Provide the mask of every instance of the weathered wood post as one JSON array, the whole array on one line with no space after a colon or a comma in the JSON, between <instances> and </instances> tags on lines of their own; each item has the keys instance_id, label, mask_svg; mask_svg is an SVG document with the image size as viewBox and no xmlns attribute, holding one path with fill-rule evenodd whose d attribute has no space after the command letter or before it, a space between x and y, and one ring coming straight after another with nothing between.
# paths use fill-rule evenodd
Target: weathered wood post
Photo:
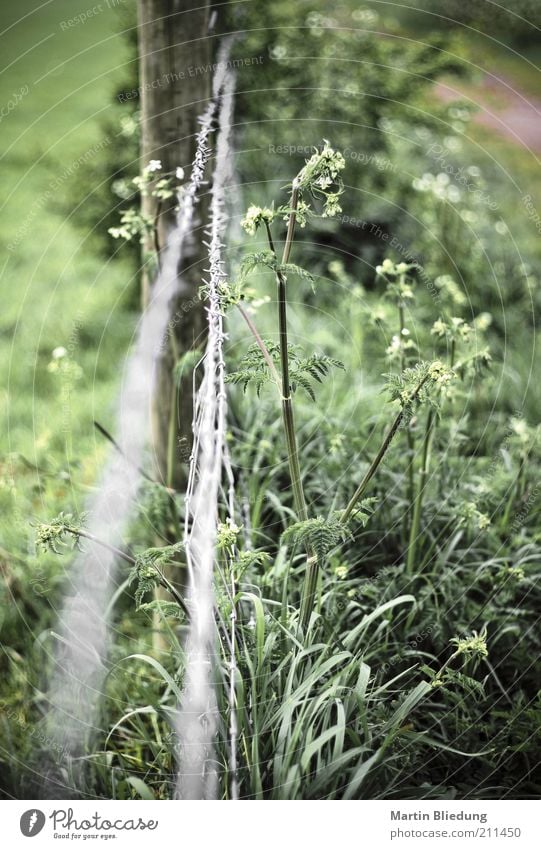
<instances>
[{"instance_id":1,"label":"weathered wood post","mask_svg":"<svg viewBox=\"0 0 541 849\"><path fill-rule=\"evenodd\" d=\"M187 0L139 0L138 13L140 79L141 93L141 152L143 168L152 159L161 160L163 172L183 167L188 175L195 150L195 135L199 129L197 118L204 111L211 93L211 39L208 35L209 2L192 3ZM187 373L175 391L173 371L175 358L202 344L204 332L204 308L197 295L206 258L202 230L197 219L194 223L195 236L186 246L179 271L187 287L174 305L169 342L161 356L152 408L152 447L157 479L183 489L186 467L184 460L191 445L191 430L193 399L191 373ZM174 221L174 209L176 198L161 206L158 227L158 241L162 249ZM156 215L157 198L144 197L143 212L152 218ZM152 282L145 273L142 287L143 307L152 296ZM195 211L200 218L204 215L205 203L201 202Z\"/></svg>"}]
</instances>

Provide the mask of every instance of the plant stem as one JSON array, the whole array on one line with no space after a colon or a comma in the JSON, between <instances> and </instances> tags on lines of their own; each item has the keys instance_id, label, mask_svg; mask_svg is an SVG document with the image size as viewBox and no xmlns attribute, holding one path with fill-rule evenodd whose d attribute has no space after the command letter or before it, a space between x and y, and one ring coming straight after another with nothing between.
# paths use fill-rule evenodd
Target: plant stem
<instances>
[{"instance_id":1,"label":"plant stem","mask_svg":"<svg viewBox=\"0 0 541 849\"><path fill-rule=\"evenodd\" d=\"M344 524L350 518L357 503L367 489L367 487L382 461L401 423L404 416L404 411L402 408L397 414L368 470L348 503L342 515L341 520ZM429 378L426 374L411 394L410 399L411 402L415 400L423 386Z\"/></svg>"},{"instance_id":2,"label":"plant stem","mask_svg":"<svg viewBox=\"0 0 541 849\"><path fill-rule=\"evenodd\" d=\"M406 564L406 573L410 575L413 573L418 544L423 501L427 482L430 459L430 449L434 431L436 418L432 407L428 412L423 443L423 449L417 494L415 498L413 517L410 532ZM454 338L451 342L450 353L450 368L453 369L456 353L456 344Z\"/></svg>"},{"instance_id":3,"label":"plant stem","mask_svg":"<svg viewBox=\"0 0 541 849\"><path fill-rule=\"evenodd\" d=\"M136 565L136 560L130 555L104 541L87 531L69 526L64 526L66 532L70 533L75 536L85 538L100 545L132 565ZM160 579L160 583L170 592L187 616L190 614L183 598L156 565L153 565Z\"/></svg>"},{"instance_id":4,"label":"plant stem","mask_svg":"<svg viewBox=\"0 0 541 849\"><path fill-rule=\"evenodd\" d=\"M286 277L279 269L276 274L278 289L278 303L280 358L282 381L282 414L286 438L289 466L296 512L300 521L307 521L308 513L302 483L296 438L289 372L287 321ZM308 550L305 579L301 598L300 623L303 630L308 627L313 609L317 588L319 569L318 558ZM282 259L282 267L289 261L294 236L299 193L295 180L292 189L288 225ZM276 256L269 227L267 223L267 233L271 249Z\"/></svg>"},{"instance_id":5,"label":"plant stem","mask_svg":"<svg viewBox=\"0 0 541 849\"><path fill-rule=\"evenodd\" d=\"M159 273L161 270L160 248L159 237L159 229L158 231L159 220L161 213L161 208L162 204L161 199L158 198L153 223L153 234L152 232L153 240L153 244L156 256L157 267Z\"/></svg>"},{"instance_id":6,"label":"plant stem","mask_svg":"<svg viewBox=\"0 0 541 849\"><path fill-rule=\"evenodd\" d=\"M408 481L407 492L407 500L408 506L404 515L405 530L407 535L407 529L409 516L414 500L414 458L415 446L413 434L408 426L406 434L408 449L407 476ZM398 307L399 317L399 333L401 357L400 362L402 373L406 367L406 359L403 340L404 338L403 330L405 329L404 303L399 303Z\"/></svg>"},{"instance_id":7,"label":"plant stem","mask_svg":"<svg viewBox=\"0 0 541 849\"><path fill-rule=\"evenodd\" d=\"M135 565L135 559L130 555L102 540L89 532L69 526L65 526L65 530L75 536L85 538L100 545L108 550L112 553L133 565Z\"/></svg>"},{"instance_id":8,"label":"plant stem","mask_svg":"<svg viewBox=\"0 0 541 849\"><path fill-rule=\"evenodd\" d=\"M169 496L169 502L171 521L172 539L181 538L182 534L175 501L175 490L174 486L176 467L176 452L178 432L178 399L180 391L180 383L177 383L175 368L179 360L179 354L177 342L174 333L174 326L169 324L169 337L173 362L168 429L167 442L166 477L165 488Z\"/></svg>"},{"instance_id":9,"label":"plant stem","mask_svg":"<svg viewBox=\"0 0 541 849\"><path fill-rule=\"evenodd\" d=\"M419 535L422 506L428 474L430 455L430 446L432 439L435 418L433 409L431 408L428 413L423 444L421 467L419 471L419 477L418 490L415 498L413 516L410 534L406 566L406 570L407 574L412 574L415 563L416 552Z\"/></svg>"},{"instance_id":10,"label":"plant stem","mask_svg":"<svg viewBox=\"0 0 541 849\"><path fill-rule=\"evenodd\" d=\"M281 401L283 422L286 441L289 468L295 508L299 521L307 521L308 513L302 483L295 428L293 405L290 386L287 317L286 275L279 268L276 273L278 293L279 340L282 396ZM308 628L316 594L319 568L318 559L308 550L305 579L301 598L300 623L303 629ZM286 265L289 259L293 242L296 222L296 214L299 198L299 191L296 180L293 181L290 203L290 212L281 265ZM269 224L265 222L269 246L275 257L277 256Z\"/></svg>"},{"instance_id":11,"label":"plant stem","mask_svg":"<svg viewBox=\"0 0 541 849\"><path fill-rule=\"evenodd\" d=\"M160 578L160 582L165 589L167 589L184 612L189 619L189 610L184 600L174 585L170 582L159 568L154 563L154 567Z\"/></svg>"},{"instance_id":12,"label":"plant stem","mask_svg":"<svg viewBox=\"0 0 541 849\"><path fill-rule=\"evenodd\" d=\"M419 537L419 532L421 525L421 519L423 502L428 476L428 470L430 463L430 447L436 422L436 418L434 414L434 410L430 408L426 421L425 433L423 441L423 453L421 461L421 467L419 470L419 487L418 487L413 510L413 519L411 525L408 547L408 553L406 561L406 574L412 575L415 564L415 557L417 553L417 544ZM451 349L449 359L449 364L452 369L455 363L456 347L454 338L451 342Z\"/></svg>"},{"instance_id":13,"label":"plant stem","mask_svg":"<svg viewBox=\"0 0 541 849\"><path fill-rule=\"evenodd\" d=\"M319 563L316 555L309 553L306 563L306 568L305 579L301 599L300 624L303 629L307 628L310 622L311 615L314 607L319 575Z\"/></svg>"},{"instance_id":14,"label":"plant stem","mask_svg":"<svg viewBox=\"0 0 541 849\"><path fill-rule=\"evenodd\" d=\"M249 328L257 344L268 367L272 377L276 384L279 391L281 391L281 381L280 376L266 346L257 329L253 321L240 303L237 303L236 306Z\"/></svg>"},{"instance_id":15,"label":"plant stem","mask_svg":"<svg viewBox=\"0 0 541 849\"><path fill-rule=\"evenodd\" d=\"M168 427L167 467L166 470L166 488L171 491L173 489L173 485L175 470L175 454L177 431L178 401L177 400L179 389L176 382L175 376L172 383L170 402L170 411Z\"/></svg>"},{"instance_id":16,"label":"plant stem","mask_svg":"<svg viewBox=\"0 0 541 849\"><path fill-rule=\"evenodd\" d=\"M173 362L173 377L171 386L170 409L169 413L168 432L167 460L166 471L166 486L170 489L172 489L175 471L175 451L177 431L178 399L179 388L174 370L179 358L179 353L176 339L174 335L174 328L170 324L169 331L169 338Z\"/></svg>"},{"instance_id":17,"label":"plant stem","mask_svg":"<svg viewBox=\"0 0 541 849\"><path fill-rule=\"evenodd\" d=\"M296 214L299 198L299 191L297 183L297 180L294 180L292 185L291 204L291 212L289 217L285 243L282 258L282 266L288 263L293 242L296 223Z\"/></svg>"},{"instance_id":18,"label":"plant stem","mask_svg":"<svg viewBox=\"0 0 541 849\"><path fill-rule=\"evenodd\" d=\"M236 687L237 662L236 655L236 636L237 616L235 600L236 593L235 578L232 564L230 564L231 582L231 628L230 637L231 647L229 677L230 744L230 759L229 768L231 780L230 790L232 800L238 800L239 796L238 785L237 760L238 723L237 710Z\"/></svg>"},{"instance_id":19,"label":"plant stem","mask_svg":"<svg viewBox=\"0 0 541 849\"><path fill-rule=\"evenodd\" d=\"M282 415L286 440L288 459L295 508L299 521L305 521L308 517L307 509L302 484L295 429L293 407L290 384L288 344L286 278L280 268L276 273L278 292L278 310L279 332L280 361L282 396ZM282 266L287 263L290 255L295 229L296 210L298 205L298 189L294 180L291 198L291 212L289 216L286 238L282 258ZM268 222L265 222L269 246L275 257L277 256Z\"/></svg>"},{"instance_id":20,"label":"plant stem","mask_svg":"<svg viewBox=\"0 0 541 849\"><path fill-rule=\"evenodd\" d=\"M441 680L442 676L445 671L449 666L454 659L461 653L456 650L445 662L435 676L433 680L437 681Z\"/></svg>"},{"instance_id":21,"label":"plant stem","mask_svg":"<svg viewBox=\"0 0 541 849\"><path fill-rule=\"evenodd\" d=\"M110 442L115 449L126 461L127 463L131 462L126 458L127 457L118 443L105 427L95 420L93 420L93 425L104 438ZM158 483L140 466L135 464L131 464L139 473L143 477L150 483Z\"/></svg>"}]
</instances>

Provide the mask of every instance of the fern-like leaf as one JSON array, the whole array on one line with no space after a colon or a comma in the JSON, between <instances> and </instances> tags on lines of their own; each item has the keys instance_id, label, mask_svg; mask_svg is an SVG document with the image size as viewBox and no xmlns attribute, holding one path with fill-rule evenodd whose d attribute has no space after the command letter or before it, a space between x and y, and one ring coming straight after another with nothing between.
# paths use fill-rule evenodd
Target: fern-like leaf
<instances>
[{"instance_id":1,"label":"fern-like leaf","mask_svg":"<svg viewBox=\"0 0 541 849\"><path fill-rule=\"evenodd\" d=\"M446 689L454 689L459 686L466 694L472 697L485 698L485 692L483 683L457 670L449 669L445 671L441 681L441 686Z\"/></svg>"},{"instance_id":2,"label":"fern-like leaf","mask_svg":"<svg viewBox=\"0 0 541 849\"><path fill-rule=\"evenodd\" d=\"M137 581L137 586L134 594L136 609L140 609L143 603L143 599L146 594L152 592L162 581L162 572L164 568L175 563L179 550L179 545L172 545L156 548L150 548L135 556L135 563L128 577L128 582L130 586Z\"/></svg>"},{"instance_id":3,"label":"fern-like leaf","mask_svg":"<svg viewBox=\"0 0 541 849\"><path fill-rule=\"evenodd\" d=\"M154 601L139 604L137 609L152 613L157 612L161 614L165 617L173 618L182 621L185 619L185 615L183 611L177 603L158 599L152 600Z\"/></svg>"},{"instance_id":4,"label":"fern-like leaf","mask_svg":"<svg viewBox=\"0 0 541 849\"><path fill-rule=\"evenodd\" d=\"M309 378L319 383L327 376L332 366L344 370L345 368L342 362L336 359L323 354L315 353L308 357L302 358L294 354L291 358L290 374L291 378L292 389L295 389L295 384L302 386L310 397L315 401L315 396L312 388L310 384Z\"/></svg>"},{"instance_id":5,"label":"fern-like leaf","mask_svg":"<svg viewBox=\"0 0 541 849\"><path fill-rule=\"evenodd\" d=\"M242 260L240 268L240 277L243 280L256 269L261 266L276 271L278 267L278 263L275 254L270 250L263 251L247 254Z\"/></svg>"},{"instance_id":6,"label":"fern-like leaf","mask_svg":"<svg viewBox=\"0 0 541 849\"><path fill-rule=\"evenodd\" d=\"M277 271L279 271L286 277L291 275L296 276L310 283L312 289L314 289L315 283L315 279L313 275L305 269L295 264L288 263L283 265L278 266Z\"/></svg>"},{"instance_id":7,"label":"fern-like leaf","mask_svg":"<svg viewBox=\"0 0 541 849\"><path fill-rule=\"evenodd\" d=\"M296 346L289 344L288 349L290 368L290 378L291 390L295 391L299 386L315 401L315 394L311 383L312 379L320 384L323 378L327 376L331 367L345 368L339 360L317 352L307 357L303 356ZM248 350L242 360L242 366L239 370L229 373L226 378L226 382L242 385L244 392L249 384L255 386L258 396L264 385L272 379L266 362L258 345L254 344ZM280 359L280 350L278 344L269 340L264 340L265 345L272 360L278 367Z\"/></svg>"},{"instance_id":8,"label":"fern-like leaf","mask_svg":"<svg viewBox=\"0 0 541 849\"><path fill-rule=\"evenodd\" d=\"M36 548L41 549L48 550L56 554L62 554L61 549L67 546L66 536L71 537L76 547L79 547L79 538L77 533L85 519L85 514L81 515L78 520L71 514L64 514L62 511L58 516L54 518L47 523L40 523L36 525Z\"/></svg>"},{"instance_id":9,"label":"fern-like leaf","mask_svg":"<svg viewBox=\"0 0 541 849\"><path fill-rule=\"evenodd\" d=\"M362 527L366 527L366 526L374 511L375 506L379 499L376 497L370 497L363 499L357 504L349 518L349 523L354 521L360 523ZM340 521L344 511L337 511L334 515L338 521Z\"/></svg>"},{"instance_id":10,"label":"fern-like leaf","mask_svg":"<svg viewBox=\"0 0 541 849\"><path fill-rule=\"evenodd\" d=\"M321 516L292 524L282 535L282 541L286 544L298 544L313 552L317 559L320 566L324 564L328 553L339 544L352 536L347 527L336 518L326 519Z\"/></svg>"}]
</instances>

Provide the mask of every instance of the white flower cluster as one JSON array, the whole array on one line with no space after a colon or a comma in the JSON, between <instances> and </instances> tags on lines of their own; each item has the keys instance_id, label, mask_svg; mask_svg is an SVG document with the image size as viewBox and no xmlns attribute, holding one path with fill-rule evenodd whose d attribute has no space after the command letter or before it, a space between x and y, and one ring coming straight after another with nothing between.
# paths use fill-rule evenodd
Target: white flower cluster
<instances>
[{"instance_id":1,"label":"white flower cluster","mask_svg":"<svg viewBox=\"0 0 541 849\"><path fill-rule=\"evenodd\" d=\"M157 159L151 159L143 169L142 174L132 178L131 183L141 195L150 195L163 201L173 197L175 193L182 190L178 187L174 188L172 178L166 174L162 174L162 161ZM121 210L120 226L108 228L109 234L115 239L122 239L130 242L136 235L140 235L152 227L152 223L147 217L142 215L134 206L129 208ZM114 193L126 201L133 196L134 191L125 179L115 180L112 187ZM180 183L184 178L184 168L176 167L175 176ZM156 173L160 178L155 182Z\"/></svg>"},{"instance_id":2,"label":"white flower cluster","mask_svg":"<svg viewBox=\"0 0 541 849\"><path fill-rule=\"evenodd\" d=\"M376 266L377 275L393 277L404 275L414 267L413 265L402 262L396 264L390 259L386 258L381 265Z\"/></svg>"},{"instance_id":3,"label":"white flower cluster","mask_svg":"<svg viewBox=\"0 0 541 849\"><path fill-rule=\"evenodd\" d=\"M450 339L458 339L466 341L470 338L472 331L472 327L460 317L452 317L447 323L440 318L434 323L431 329L432 334L440 338L446 337Z\"/></svg>"},{"instance_id":4,"label":"white flower cluster","mask_svg":"<svg viewBox=\"0 0 541 849\"><path fill-rule=\"evenodd\" d=\"M297 177L296 184L301 191L307 191L320 196L324 199L324 205L322 217L329 218L334 217L342 211L339 201L340 194L342 193L341 172L345 167L345 160L342 154L331 147L328 141L324 139L324 145L321 151L314 153L311 158L307 160L305 165Z\"/></svg>"},{"instance_id":5,"label":"white flower cluster","mask_svg":"<svg viewBox=\"0 0 541 849\"><path fill-rule=\"evenodd\" d=\"M243 527L237 525L231 517L227 517L225 523L218 523L217 536L216 544L219 549L230 548L236 544L238 535Z\"/></svg>"},{"instance_id":6,"label":"white flower cluster","mask_svg":"<svg viewBox=\"0 0 541 849\"><path fill-rule=\"evenodd\" d=\"M59 374L70 383L81 379L83 375L83 370L75 361L71 359L68 350L62 346L58 346L51 352L51 359L47 366L47 372Z\"/></svg>"},{"instance_id":7,"label":"white flower cluster","mask_svg":"<svg viewBox=\"0 0 541 849\"><path fill-rule=\"evenodd\" d=\"M265 221L270 224L274 217L274 211L268 208L264 208L250 204L245 216L241 221L241 225L242 227L248 235L255 235L258 228Z\"/></svg>"},{"instance_id":8,"label":"white flower cluster","mask_svg":"<svg viewBox=\"0 0 541 849\"><path fill-rule=\"evenodd\" d=\"M453 371L443 363L438 360L431 363L428 371L429 377L435 384L441 387L446 387L455 376Z\"/></svg>"},{"instance_id":9,"label":"white flower cluster","mask_svg":"<svg viewBox=\"0 0 541 849\"><path fill-rule=\"evenodd\" d=\"M386 353L389 358L393 360L396 360L404 354L410 351L416 351L417 347L414 341L411 337L410 332L407 328L403 328L400 335L396 334L392 336L390 345L386 348Z\"/></svg>"}]
</instances>

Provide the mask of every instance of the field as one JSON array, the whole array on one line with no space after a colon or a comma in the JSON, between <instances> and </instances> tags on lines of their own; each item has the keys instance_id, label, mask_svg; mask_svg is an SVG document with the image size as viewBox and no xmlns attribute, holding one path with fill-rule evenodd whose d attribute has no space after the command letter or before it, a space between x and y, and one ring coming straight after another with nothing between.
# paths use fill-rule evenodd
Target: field
<instances>
[{"instance_id":1,"label":"field","mask_svg":"<svg viewBox=\"0 0 541 849\"><path fill-rule=\"evenodd\" d=\"M40 681L33 679L27 661L32 656L38 670L44 657L36 639L53 620L64 572L36 557L33 524L51 513L81 509L105 453L105 445L97 438L91 421L97 413L107 423L113 411L119 367L138 321L131 292L136 286L129 263L104 259L96 247L95 234L77 227L78 210L95 188L88 182L81 198L70 193L70 186L86 166L107 147L101 124L111 112L122 57L128 58L122 39L116 36L111 13L102 15L66 36L59 26L75 12L73 2L50 4L21 24L16 22L24 5L29 16L35 3L2 6L2 31L13 25L3 40L2 102L7 104L15 93L22 92L22 99L2 122L2 288L4 299L1 321L2 412L1 549L4 594L2 608L3 680L12 682L3 693L3 737L7 750L15 751L36 721L33 705L39 702ZM72 387L70 379L49 370L55 348L66 347L80 370ZM89 78L88 57L94 72ZM17 715L15 724L7 717Z\"/></svg>"}]
</instances>

